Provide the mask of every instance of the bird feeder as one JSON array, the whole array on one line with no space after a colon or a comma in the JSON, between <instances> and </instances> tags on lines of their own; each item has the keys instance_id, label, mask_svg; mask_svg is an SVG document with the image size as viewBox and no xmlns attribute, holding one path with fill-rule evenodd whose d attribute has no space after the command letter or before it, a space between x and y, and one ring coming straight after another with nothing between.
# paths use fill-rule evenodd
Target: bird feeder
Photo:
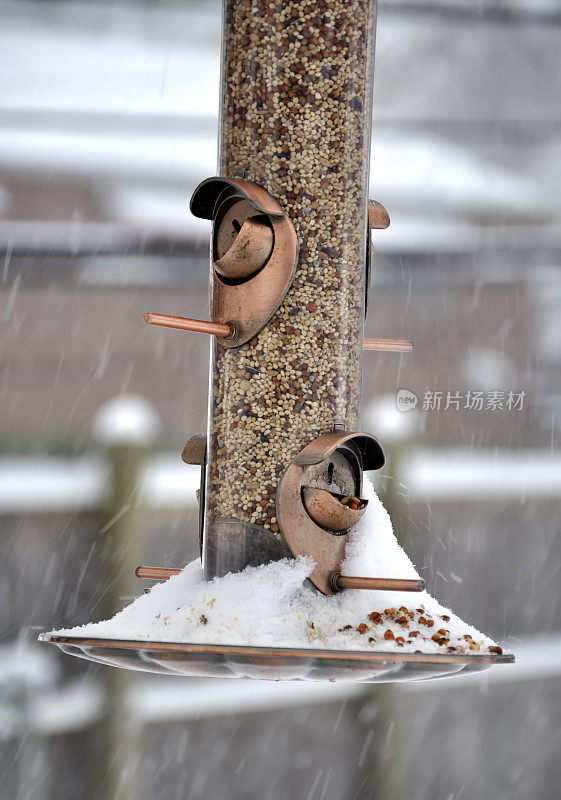
<instances>
[{"instance_id":1,"label":"bird feeder","mask_svg":"<svg viewBox=\"0 0 561 800\"><path fill-rule=\"evenodd\" d=\"M301 554L313 556L316 566L310 577L317 591L330 596L349 589L423 590L423 580L399 580L390 575L341 575L347 537L368 507L362 495L363 472L384 466L383 449L373 436L360 430L361 375L364 350L407 352L413 347L409 341L364 338L372 230L387 228L390 218L380 203L368 200L376 0L224 0L218 175L201 182L191 198L191 213L212 223L210 266L210 320L196 320L155 313L145 314L146 323L211 335L208 431L191 437L183 451L183 461L201 466L200 534L203 574L208 579ZM499 654L400 653L113 640L52 636L46 637L66 652L119 666L176 674L321 679L399 680L477 671L513 657ZM138 577L163 580L180 570L141 566Z\"/></svg>"}]
</instances>

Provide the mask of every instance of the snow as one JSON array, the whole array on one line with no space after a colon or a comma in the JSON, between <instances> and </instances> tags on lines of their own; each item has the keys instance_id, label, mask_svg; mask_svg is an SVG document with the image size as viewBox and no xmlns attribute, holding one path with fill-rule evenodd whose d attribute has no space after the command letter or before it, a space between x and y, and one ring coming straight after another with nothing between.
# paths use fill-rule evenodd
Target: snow
<instances>
[{"instance_id":1,"label":"snow","mask_svg":"<svg viewBox=\"0 0 561 800\"><path fill-rule=\"evenodd\" d=\"M405 413L397 408L396 393L388 393L379 396L366 407L365 416L368 422L365 428L367 430L375 430L378 437L386 443L398 443L410 441L418 430L419 425L418 412L412 409Z\"/></svg>"},{"instance_id":2,"label":"snow","mask_svg":"<svg viewBox=\"0 0 561 800\"><path fill-rule=\"evenodd\" d=\"M30 690L34 688L43 690L52 685L58 677L58 665L47 652L41 652L24 641L19 641L14 644L3 644L0 648L0 695L4 694L9 687L20 686Z\"/></svg>"},{"instance_id":3,"label":"snow","mask_svg":"<svg viewBox=\"0 0 561 800\"><path fill-rule=\"evenodd\" d=\"M106 401L97 412L93 425L93 433L96 440L106 446L129 445L143 446L152 443L158 435L160 427L160 422L156 412L151 405L145 398L135 395L122 395Z\"/></svg>"},{"instance_id":4,"label":"snow","mask_svg":"<svg viewBox=\"0 0 561 800\"><path fill-rule=\"evenodd\" d=\"M200 467L184 464L178 454L157 454L148 459L139 495L139 501L152 508L184 508L196 503L196 490L200 488Z\"/></svg>"},{"instance_id":5,"label":"snow","mask_svg":"<svg viewBox=\"0 0 561 800\"><path fill-rule=\"evenodd\" d=\"M0 239L20 247L92 247L104 240L119 247L146 235L175 237L195 242L209 230L207 224L186 213L186 198L199 181L215 172L220 73L220 2L207 0L203 3L135 4L134 13L127 4L47 3L4 3L0 42L6 68L0 74L0 166L6 174L40 181L46 172L54 182L67 181L90 187L103 208L104 226L90 219L61 221L16 219L0 225ZM525 40L527 70L505 70L497 81L488 81L487 62L509 64L521 47L513 31L478 30L475 41L468 26L456 30L442 19L423 23L398 18L385 17L376 68L376 111L371 166L371 189L391 210L393 225L375 240L378 253L452 251L528 247L528 242L558 247L561 236L558 214L551 212L558 194L557 141L511 136L508 147L488 147L488 142L501 134L488 126L490 121L549 121L555 107L555 83L540 78L552 72L553 30ZM403 81L403 62L413 56L418 68ZM454 81L442 66L447 57L454 72ZM12 185L8 186L4 204L11 202ZM541 41L543 60L535 56Z\"/></svg>"},{"instance_id":6,"label":"snow","mask_svg":"<svg viewBox=\"0 0 561 800\"><path fill-rule=\"evenodd\" d=\"M268 681L256 679L239 679L234 682L230 679L214 679L211 693L200 685L206 679L184 682L151 676L151 681L132 681L127 700L127 707L132 717L145 723L158 723L208 717L249 713L277 709L285 711L289 707L308 707L313 704L341 702L364 694L364 687L360 683L344 682L318 682L313 684L291 681Z\"/></svg>"},{"instance_id":7,"label":"snow","mask_svg":"<svg viewBox=\"0 0 561 800\"><path fill-rule=\"evenodd\" d=\"M437 209L441 213L452 215L457 212L492 214L500 207L505 214L521 215L523 219L530 206L533 214L543 207L538 185L534 181L501 167L478 154L456 146L437 136L426 135L415 139L397 135L395 130L378 130L372 144L370 179L378 194L390 208L397 201L412 210L421 207L421 203L428 204L433 212Z\"/></svg>"},{"instance_id":8,"label":"snow","mask_svg":"<svg viewBox=\"0 0 561 800\"><path fill-rule=\"evenodd\" d=\"M0 78L0 108L9 112L45 111L50 115L57 110L87 112L167 114L215 115L217 107L219 72L219 4L208 1L188 11L168 7L138 10L133 17L129 8L94 3L30 4L24 9L18 2L7 8L0 39L6 60Z\"/></svg>"},{"instance_id":9,"label":"snow","mask_svg":"<svg viewBox=\"0 0 561 800\"><path fill-rule=\"evenodd\" d=\"M558 496L561 491L561 464L557 454L545 454L541 451L528 449L518 452L502 450L476 450L468 452L460 448L414 448L408 452L408 457L404 463L401 480L409 496L451 501L457 499L477 498L479 501L510 497L523 501L527 496L548 498Z\"/></svg>"},{"instance_id":10,"label":"snow","mask_svg":"<svg viewBox=\"0 0 561 800\"><path fill-rule=\"evenodd\" d=\"M58 631L53 635L107 638L129 640L204 643L256 646L300 647L351 650L445 653L452 647L458 648L453 652L484 653L494 642L443 607L426 592L414 593L347 590L333 597L321 596L306 579L315 564L309 556L254 567L207 582L202 579L200 560L193 561L178 575L152 588L150 594L141 596L110 620ZM394 536L389 516L367 479L362 494L369 502L363 518L350 532L342 574L398 578L418 578L418 573ZM441 628L447 631L445 643L431 639ZM379 621L368 616L379 611ZM465 634L475 643L471 650Z\"/></svg>"},{"instance_id":11,"label":"snow","mask_svg":"<svg viewBox=\"0 0 561 800\"><path fill-rule=\"evenodd\" d=\"M98 508L105 498L106 482L106 472L102 459L91 456L72 458L48 456L23 456L19 457L5 456L0 459L0 514L50 512Z\"/></svg>"},{"instance_id":12,"label":"snow","mask_svg":"<svg viewBox=\"0 0 561 800\"><path fill-rule=\"evenodd\" d=\"M33 697L28 709L28 723L33 731L43 736L50 736L61 735L83 730L90 726L102 716L104 696L102 687L92 681L80 679L66 683L64 687L52 691L37 693Z\"/></svg>"},{"instance_id":13,"label":"snow","mask_svg":"<svg viewBox=\"0 0 561 800\"><path fill-rule=\"evenodd\" d=\"M410 500L469 500L473 498L552 498L561 495L561 458L557 455L529 449L519 453L497 449L467 451L462 449L413 447L407 449L400 485ZM107 474L103 459L90 456L72 457L34 456L5 456L0 458L0 514L74 510L97 508L105 498ZM148 458L141 489L141 501L151 508L184 508L195 504L195 492L200 483L200 467L184 465L177 453L160 452ZM383 435L387 441L391 435L388 427Z\"/></svg>"}]
</instances>

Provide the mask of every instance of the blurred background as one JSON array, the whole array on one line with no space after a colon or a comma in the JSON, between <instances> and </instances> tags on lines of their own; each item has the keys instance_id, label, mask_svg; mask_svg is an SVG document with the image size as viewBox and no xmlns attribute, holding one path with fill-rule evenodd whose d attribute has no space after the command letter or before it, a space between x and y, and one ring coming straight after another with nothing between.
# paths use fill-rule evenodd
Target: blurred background
<instances>
[{"instance_id":1,"label":"blurred background","mask_svg":"<svg viewBox=\"0 0 561 800\"><path fill-rule=\"evenodd\" d=\"M199 181L215 173L221 17L220 1L8 2L0 3L0 449L0 728L1 800L65 800L78 797L114 800L244 799L362 800L409 797L413 800L554 798L561 784L561 467L559 406L561 397L561 1L547 0L380 0L370 194L390 209L392 227L377 233L366 335L414 340L413 354L365 354L363 428L378 435L390 458L376 485L392 515L397 533L435 596L469 622L516 651L517 663L471 678L403 685L303 684L160 678L87 663L35 642L39 632L97 620L121 608L144 589L132 572L139 562L181 566L197 555L196 470L181 463L179 454L187 436L205 429L208 344L206 337L145 327L145 310L203 318L207 314L208 226L188 214L188 198ZM395 401L399 389L416 395L416 409L399 412Z\"/></svg>"}]
</instances>

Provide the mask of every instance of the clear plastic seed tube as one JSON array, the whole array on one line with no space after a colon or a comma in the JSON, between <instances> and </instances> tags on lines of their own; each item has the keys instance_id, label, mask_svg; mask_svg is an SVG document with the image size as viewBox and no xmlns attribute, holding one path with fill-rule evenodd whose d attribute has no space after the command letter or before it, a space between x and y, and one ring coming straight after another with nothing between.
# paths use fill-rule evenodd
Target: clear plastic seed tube
<instances>
[{"instance_id":1,"label":"clear plastic seed tube","mask_svg":"<svg viewBox=\"0 0 561 800\"><path fill-rule=\"evenodd\" d=\"M299 244L299 260L294 280L280 308L258 335L238 349L225 349L215 341L212 346L203 561L206 578L284 557L288 553L274 512L277 484L290 461L305 445L340 421L351 431L359 428L366 263L366 227L376 0L225 0L219 174L258 182L278 200L295 227Z\"/></svg>"}]
</instances>

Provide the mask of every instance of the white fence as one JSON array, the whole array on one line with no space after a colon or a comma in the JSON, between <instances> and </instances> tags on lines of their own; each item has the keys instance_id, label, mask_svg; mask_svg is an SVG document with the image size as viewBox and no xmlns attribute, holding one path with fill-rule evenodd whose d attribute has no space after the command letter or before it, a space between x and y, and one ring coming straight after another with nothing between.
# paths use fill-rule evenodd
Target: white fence
<instances>
[{"instance_id":1,"label":"white fence","mask_svg":"<svg viewBox=\"0 0 561 800\"><path fill-rule=\"evenodd\" d=\"M412 500L428 498L442 500L507 497L553 497L561 495L561 456L537 451L476 451L436 448L412 448L404 461L399 481L404 493ZM97 508L103 500L106 489L107 468L103 457L84 456L75 458L31 457L0 457L0 514L39 513ZM148 459L141 496L146 505L156 508L183 508L196 503L195 491L199 486L199 468L183 464L177 453L158 453Z\"/></svg>"}]
</instances>

